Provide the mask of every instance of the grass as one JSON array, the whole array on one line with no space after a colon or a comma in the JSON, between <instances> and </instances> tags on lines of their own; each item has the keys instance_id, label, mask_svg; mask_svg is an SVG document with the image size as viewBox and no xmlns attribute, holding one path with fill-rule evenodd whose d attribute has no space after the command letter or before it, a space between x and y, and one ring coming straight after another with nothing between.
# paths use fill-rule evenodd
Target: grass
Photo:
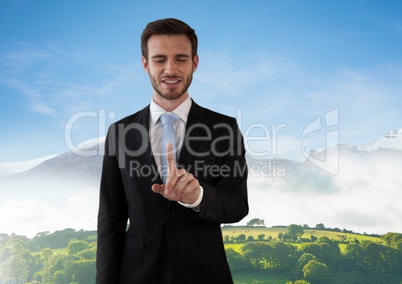
<instances>
[{"instance_id":1,"label":"grass","mask_svg":"<svg viewBox=\"0 0 402 284\"><path fill-rule=\"evenodd\" d=\"M229 238L233 237L235 238L241 234L243 234L247 237L251 236L256 240L258 239L258 235L264 234L264 240L271 236L273 240L278 240L278 233L286 233L287 228L283 228L243 227L222 227L222 233L223 237L228 236ZM243 274L233 274L234 284L283 284L292 279L291 275L285 273L281 274L247 273ZM339 241L343 240L347 242L351 242L357 240L360 242L365 241L382 242L379 237L357 234L311 229L304 229L304 233L301 238L308 239L312 235L318 238L326 236L327 237L334 240ZM379 283L381 275L365 275L364 279L357 280L356 277L363 277L362 275L356 275L352 273L341 273L333 275L334 283ZM245 243L225 243L225 249L231 248L241 254L241 248ZM339 245L341 253L345 253L346 243L340 243ZM297 247L301 246L303 242L285 242ZM402 283L397 276L395 282L396 283Z\"/></svg>"},{"instance_id":2,"label":"grass","mask_svg":"<svg viewBox=\"0 0 402 284\"><path fill-rule=\"evenodd\" d=\"M53 253L53 255L62 255L67 254L67 247L64 248L52 249L51 249ZM31 252L33 256L39 255L43 252L41 251L34 251L36 252Z\"/></svg>"},{"instance_id":3,"label":"grass","mask_svg":"<svg viewBox=\"0 0 402 284\"><path fill-rule=\"evenodd\" d=\"M225 236L232 237L236 237L243 233L246 237L251 236L256 240L258 239L258 235L265 234L265 239L270 236L274 239L278 239L278 233L286 233L287 228L280 228L248 227L222 227L222 234L225 239ZM352 241L356 239L360 242L365 240L369 240L375 242L379 242L380 238L372 236L357 234L338 232L324 230L308 229L304 229L304 234L300 237L309 239L312 235L318 238L325 236L331 239L341 241L344 237L346 241Z\"/></svg>"},{"instance_id":4,"label":"grass","mask_svg":"<svg viewBox=\"0 0 402 284\"><path fill-rule=\"evenodd\" d=\"M280 275L273 274L255 273L249 273L247 274L234 274L232 275L234 282L234 284L283 284L289 281L290 277L287 275L282 274Z\"/></svg>"},{"instance_id":5,"label":"grass","mask_svg":"<svg viewBox=\"0 0 402 284\"><path fill-rule=\"evenodd\" d=\"M252 236L256 240L258 239L258 235L265 234L264 239L267 239L267 237L271 236L273 240L278 239L277 237L279 233L285 233L288 228L280 228L246 227L222 227L222 234L224 239L226 236L235 238L241 234L243 234L247 237ZM339 241L344 240L347 242L351 242L357 239L359 242L366 241L381 242L381 238L377 237L365 235L348 233L321 230L309 229L304 229L304 233L301 238L310 239L311 234L317 238L325 236L331 239ZM241 253L241 248L245 243L225 243L225 249L231 248L237 252ZM339 243L339 246L341 253L345 253L345 251L347 244L343 243ZM287 243L297 247L297 248L301 246L303 242L285 242Z\"/></svg>"},{"instance_id":6,"label":"grass","mask_svg":"<svg viewBox=\"0 0 402 284\"><path fill-rule=\"evenodd\" d=\"M229 243L231 244L226 243L224 244L225 248L226 249L230 248L232 249L239 253L241 253L241 247L245 244L243 243Z\"/></svg>"}]
</instances>

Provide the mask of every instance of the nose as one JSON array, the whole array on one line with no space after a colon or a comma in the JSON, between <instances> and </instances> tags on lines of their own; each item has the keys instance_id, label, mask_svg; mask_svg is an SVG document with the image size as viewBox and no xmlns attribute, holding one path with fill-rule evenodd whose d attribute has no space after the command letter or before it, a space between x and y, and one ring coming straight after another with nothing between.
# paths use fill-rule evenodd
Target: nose
<instances>
[{"instance_id":1,"label":"nose","mask_svg":"<svg viewBox=\"0 0 402 284\"><path fill-rule=\"evenodd\" d=\"M172 75L170 74L175 74L176 70L176 65L174 61L175 60L167 60L165 66L165 74Z\"/></svg>"}]
</instances>

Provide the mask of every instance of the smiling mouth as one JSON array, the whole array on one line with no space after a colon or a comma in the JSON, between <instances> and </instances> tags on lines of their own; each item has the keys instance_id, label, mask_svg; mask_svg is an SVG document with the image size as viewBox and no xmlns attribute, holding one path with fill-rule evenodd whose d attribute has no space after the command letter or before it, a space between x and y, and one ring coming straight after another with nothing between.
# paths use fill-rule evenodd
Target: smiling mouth
<instances>
[{"instance_id":1,"label":"smiling mouth","mask_svg":"<svg viewBox=\"0 0 402 284\"><path fill-rule=\"evenodd\" d=\"M169 85L175 85L181 82L181 79L179 78L163 78L162 77L161 82Z\"/></svg>"}]
</instances>

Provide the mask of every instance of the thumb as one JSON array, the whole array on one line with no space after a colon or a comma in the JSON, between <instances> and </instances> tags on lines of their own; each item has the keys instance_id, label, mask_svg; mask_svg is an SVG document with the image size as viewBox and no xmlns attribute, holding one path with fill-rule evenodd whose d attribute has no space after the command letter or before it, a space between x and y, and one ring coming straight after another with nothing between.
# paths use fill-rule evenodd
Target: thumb
<instances>
[{"instance_id":1,"label":"thumb","mask_svg":"<svg viewBox=\"0 0 402 284\"><path fill-rule=\"evenodd\" d=\"M161 193L161 195L164 191L165 185L163 184L153 184L151 188L154 193Z\"/></svg>"}]
</instances>

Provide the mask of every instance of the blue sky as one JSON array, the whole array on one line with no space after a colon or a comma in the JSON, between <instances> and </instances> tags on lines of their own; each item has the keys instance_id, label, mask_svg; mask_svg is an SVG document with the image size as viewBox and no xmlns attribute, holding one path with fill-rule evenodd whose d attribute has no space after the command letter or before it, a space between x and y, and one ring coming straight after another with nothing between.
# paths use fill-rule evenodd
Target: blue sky
<instances>
[{"instance_id":1,"label":"blue sky","mask_svg":"<svg viewBox=\"0 0 402 284\"><path fill-rule=\"evenodd\" d=\"M52 154L60 154L68 150L67 140L77 145L86 140L105 135L105 130L109 124L140 109L149 103L152 91L148 78L142 69L139 41L142 30L148 22L161 18L174 17L186 21L195 29L199 39L200 64L190 88L190 94L196 102L204 106L238 118L243 133L247 133L249 152L255 155L303 160L302 148L322 148L336 143L363 144L377 141L389 130L402 128L402 51L402 2L397 1L169 1L12 1L0 0L0 163L28 160ZM338 114L328 125L303 137L303 131L318 118L325 124L325 113ZM338 140L326 142L326 131L339 131ZM269 133L271 140L252 141L254 136L265 136Z\"/></svg>"}]
</instances>

